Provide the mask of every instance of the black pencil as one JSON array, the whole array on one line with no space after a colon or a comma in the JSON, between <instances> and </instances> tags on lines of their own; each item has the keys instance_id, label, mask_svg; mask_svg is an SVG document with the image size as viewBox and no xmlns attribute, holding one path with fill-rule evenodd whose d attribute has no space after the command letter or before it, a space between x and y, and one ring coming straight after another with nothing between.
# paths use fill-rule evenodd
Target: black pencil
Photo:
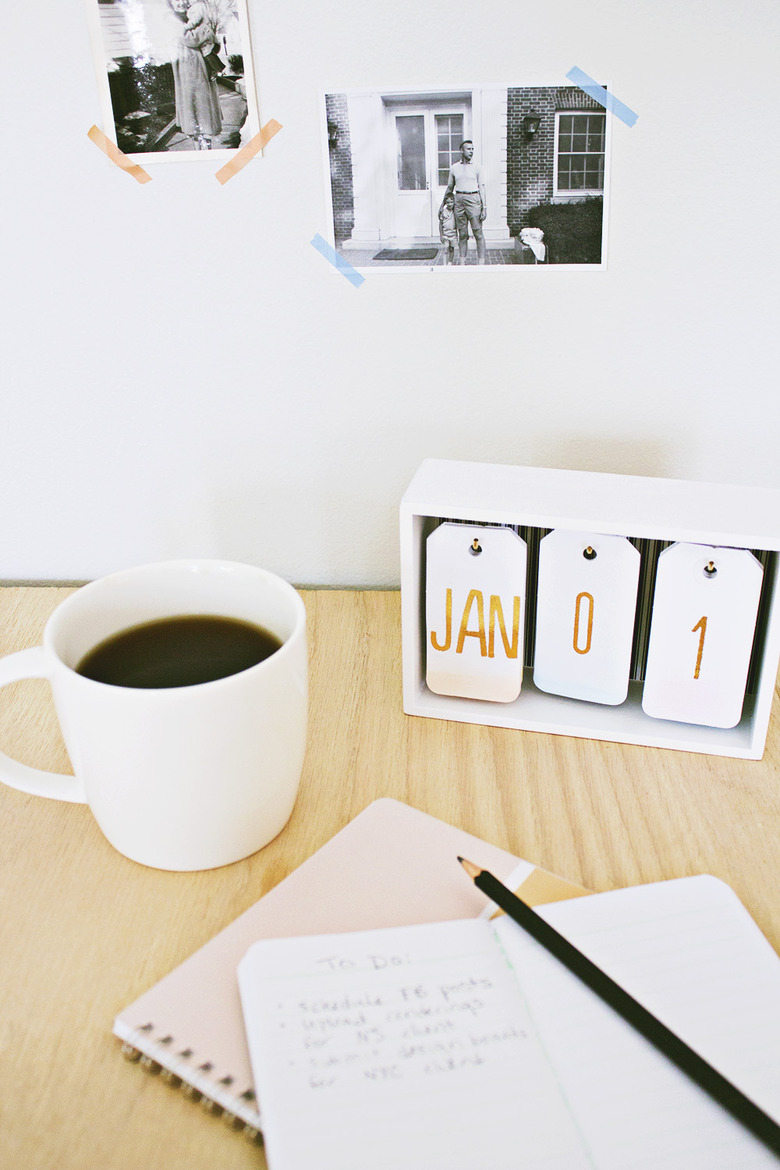
<instances>
[{"instance_id":1,"label":"black pencil","mask_svg":"<svg viewBox=\"0 0 780 1170\"><path fill-rule=\"evenodd\" d=\"M459 856L459 861L477 887L569 970L744 1126L776 1154L780 1154L780 1125L682 1040L541 917L490 873Z\"/></svg>"}]
</instances>

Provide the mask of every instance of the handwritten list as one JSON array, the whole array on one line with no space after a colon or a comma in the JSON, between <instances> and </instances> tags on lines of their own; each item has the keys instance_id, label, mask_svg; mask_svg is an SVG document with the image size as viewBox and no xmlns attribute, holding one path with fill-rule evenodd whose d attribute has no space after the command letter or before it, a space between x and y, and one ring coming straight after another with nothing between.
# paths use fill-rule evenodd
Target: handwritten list
<instances>
[{"instance_id":1,"label":"handwritten list","mask_svg":"<svg viewBox=\"0 0 780 1170\"><path fill-rule=\"evenodd\" d=\"M239 967L240 990L270 1170L564 1170L776 1170L777 1159L508 918L467 920L346 934L256 942ZM701 876L575 899L541 908L540 913L774 1116L780 1119L780 961L729 887L713 878Z\"/></svg>"},{"instance_id":2,"label":"handwritten list","mask_svg":"<svg viewBox=\"0 0 780 1170\"><path fill-rule=\"evenodd\" d=\"M253 1052L263 1053L255 1073L270 1167L321 1167L343 1170L419 1166L420 1170L453 1170L481 1165L497 1170L515 1168L518 1142L535 1156L538 1168L563 1164L570 1170L589 1167L572 1120L551 1137L545 1119L565 1111L565 1103L518 991L515 978L486 920L469 920L368 932L256 943L240 968L242 999Z\"/></svg>"},{"instance_id":3,"label":"handwritten list","mask_svg":"<svg viewBox=\"0 0 780 1170\"><path fill-rule=\"evenodd\" d=\"M298 1057L312 1087L325 1088L349 1082L351 1086L364 1082L449 1077L460 1069L495 1063L516 1051L518 1041L527 1040L527 1031L495 1020L496 981L485 973L447 980L421 972L408 955L380 953L365 954L363 962L337 954L318 961L328 970L373 976L391 969L401 982L382 977L379 991L329 997L303 997L279 1005L298 1045Z\"/></svg>"}]
</instances>

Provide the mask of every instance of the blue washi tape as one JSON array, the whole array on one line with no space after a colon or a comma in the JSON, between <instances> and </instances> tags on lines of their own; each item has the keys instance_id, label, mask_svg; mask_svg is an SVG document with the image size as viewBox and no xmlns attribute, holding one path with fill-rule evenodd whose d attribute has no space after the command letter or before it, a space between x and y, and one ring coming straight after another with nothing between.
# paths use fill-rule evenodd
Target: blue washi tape
<instances>
[{"instance_id":1,"label":"blue washi tape","mask_svg":"<svg viewBox=\"0 0 780 1170\"><path fill-rule=\"evenodd\" d=\"M573 67L566 75L572 82L630 127L637 121L638 115L577 67Z\"/></svg>"},{"instance_id":2,"label":"blue washi tape","mask_svg":"<svg viewBox=\"0 0 780 1170\"><path fill-rule=\"evenodd\" d=\"M355 287L359 287L366 278L351 265L330 245L317 233L310 243L347 278Z\"/></svg>"}]
</instances>

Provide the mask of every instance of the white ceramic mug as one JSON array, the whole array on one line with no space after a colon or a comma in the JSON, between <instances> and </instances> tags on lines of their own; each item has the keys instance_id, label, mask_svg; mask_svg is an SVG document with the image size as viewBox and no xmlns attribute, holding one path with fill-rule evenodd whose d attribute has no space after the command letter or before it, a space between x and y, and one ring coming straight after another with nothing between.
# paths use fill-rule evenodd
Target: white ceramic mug
<instances>
[{"instance_id":1,"label":"white ceramic mug","mask_svg":"<svg viewBox=\"0 0 780 1170\"><path fill-rule=\"evenodd\" d=\"M31 794L88 804L109 843L132 860L157 868L182 871L207 869L243 859L271 841L287 823L295 802L303 763L307 721L307 658L305 609L300 595L286 581L260 568L219 560L178 560L121 571L83 586L57 607L46 624L42 645L0 658L0 685L26 678L48 678L74 777L31 768L0 754L0 781ZM270 657L239 673L198 685L146 690L97 682L78 674L75 669L86 653L111 635L144 622L186 614L208 614L242 619L273 632L283 643Z\"/></svg>"}]
</instances>

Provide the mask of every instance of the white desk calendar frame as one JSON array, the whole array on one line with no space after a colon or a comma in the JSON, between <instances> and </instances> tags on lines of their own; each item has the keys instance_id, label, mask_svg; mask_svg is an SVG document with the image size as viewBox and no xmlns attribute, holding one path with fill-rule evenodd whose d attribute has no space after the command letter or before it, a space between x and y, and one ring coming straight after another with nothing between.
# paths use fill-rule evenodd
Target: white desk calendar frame
<instances>
[{"instance_id":1,"label":"white desk calendar frame","mask_svg":"<svg viewBox=\"0 0 780 1170\"><path fill-rule=\"evenodd\" d=\"M422 464L401 501L400 522L404 712L411 715L752 759L762 758L780 661L780 491L597 473L495 465L431 459ZM442 520L515 526L529 530L561 528L626 536L641 542L687 542L750 549L764 564L764 580L748 688L740 723L732 730L653 719L641 710L641 670L623 704L613 707L543 693L533 686L531 660L518 699L508 704L436 695L425 686L425 541ZM641 584L637 621L648 629L653 584L649 578ZM533 629L535 583L528 575L527 620Z\"/></svg>"}]
</instances>

